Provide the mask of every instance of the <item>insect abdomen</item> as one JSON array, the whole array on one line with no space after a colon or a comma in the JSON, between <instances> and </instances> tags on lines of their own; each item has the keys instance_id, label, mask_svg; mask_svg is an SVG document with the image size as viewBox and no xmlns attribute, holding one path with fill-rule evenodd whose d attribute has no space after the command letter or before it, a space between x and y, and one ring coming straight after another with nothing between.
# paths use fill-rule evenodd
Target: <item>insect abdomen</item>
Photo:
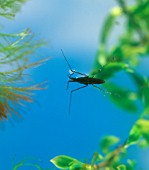
<instances>
[{"instance_id":1,"label":"insect abdomen","mask_svg":"<svg viewBox=\"0 0 149 170\"><path fill-rule=\"evenodd\" d=\"M86 77L80 77L78 78L71 78L71 80L69 81L74 82L78 82L79 83L88 85L89 84L103 84L105 81L101 79Z\"/></svg>"},{"instance_id":2,"label":"insect abdomen","mask_svg":"<svg viewBox=\"0 0 149 170\"><path fill-rule=\"evenodd\" d=\"M88 78L88 84L103 84L105 81L101 79L93 78Z\"/></svg>"}]
</instances>

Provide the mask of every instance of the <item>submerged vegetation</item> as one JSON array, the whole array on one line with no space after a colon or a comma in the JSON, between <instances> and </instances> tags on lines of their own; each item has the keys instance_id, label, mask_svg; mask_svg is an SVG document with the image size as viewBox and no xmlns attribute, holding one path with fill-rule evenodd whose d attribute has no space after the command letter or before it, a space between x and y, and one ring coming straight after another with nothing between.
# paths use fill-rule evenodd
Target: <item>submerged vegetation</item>
<instances>
[{"instance_id":1,"label":"submerged vegetation","mask_svg":"<svg viewBox=\"0 0 149 170\"><path fill-rule=\"evenodd\" d=\"M7 120L9 116L13 116L13 114L20 114L18 110L19 110L18 107L21 106L21 108L25 105L24 101L28 102L32 102L33 100L32 99L33 91L43 89L41 86L43 84L31 85L30 84L29 76L24 72L30 68L33 68L41 64L47 60L48 59L38 59L38 61L32 57L38 47L39 47L44 44L41 42L35 42L32 35L30 30L28 29L27 29L19 33L7 34L9 33L0 33L0 67L1 65L0 72L0 81L1 79L0 88L0 119L2 120L6 118ZM6 0L4 1L0 1L0 15L7 18L12 19L15 15L15 13L19 11L21 7L21 6L23 2L24 4L25 0Z\"/></svg>"},{"instance_id":2,"label":"submerged vegetation","mask_svg":"<svg viewBox=\"0 0 149 170\"><path fill-rule=\"evenodd\" d=\"M50 168L44 168L40 165L42 161L36 158L31 158L29 159L25 159L17 163L16 164L14 160L12 163L12 170L19 170L21 166L22 167L25 167L27 169L32 168L36 168L38 170L50 170Z\"/></svg>"},{"instance_id":3,"label":"submerged vegetation","mask_svg":"<svg viewBox=\"0 0 149 170\"><path fill-rule=\"evenodd\" d=\"M126 141L122 141L117 137L112 135L103 137L100 143L102 153L97 152L93 154L93 157L90 163L85 163L71 157L64 155L60 155L50 160L55 166L61 169L80 170L102 169L109 170L115 169L120 170L132 170L136 169L137 163L136 161L129 159L129 155L126 155L128 148L134 145L144 148L149 147L149 80L148 76L142 74L137 68L143 59L148 57L149 53L149 0L135 0L134 4L128 5L125 0L116 0L119 6L112 9L110 13L105 20L99 40L99 46L96 57L94 66L90 76L95 76L96 78L106 80L106 83L102 86L112 93L108 95L111 102L121 109L138 114L138 119L130 130ZM41 84L31 85L28 76L24 73L27 69L35 67L47 61L47 58L42 60L30 59L32 55L43 43L39 42L39 43L33 41L30 30L26 29L20 33L12 34L0 33L0 77L1 81L0 86L0 120L7 119L14 114L20 114L17 107L25 105L25 102L32 102L32 95L33 91L43 89ZM0 0L0 15L9 19L13 19L15 15L20 9L25 0ZM113 81L118 72L123 76L123 75L127 74L130 78L135 88L129 88L124 81L122 85L119 81ZM110 46L109 42L112 32L117 26L121 26L124 25L123 32L118 36L115 45ZM30 163L22 161L13 166L13 170L17 170L22 166L32 166L39 170L42 169L38 164ZM138 102L142 103L142 111L138 106Z\"/></svg>"}]
</instances>

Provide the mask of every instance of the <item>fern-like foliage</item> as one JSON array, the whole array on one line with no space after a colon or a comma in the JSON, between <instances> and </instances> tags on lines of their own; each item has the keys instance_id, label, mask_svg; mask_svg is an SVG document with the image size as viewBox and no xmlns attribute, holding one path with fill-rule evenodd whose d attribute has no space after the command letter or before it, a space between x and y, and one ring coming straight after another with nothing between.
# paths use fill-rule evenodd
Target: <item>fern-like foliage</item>
<instances>
[{"instance_id":1,"label":"fern-like foliage","mask_svg":"<svg viewBox=\"0 0 149 170\"><path fill-rule=\"evenodd\" d=\"M35 41L34 42L32 33L29 29L25 29L25 30L19 33L4 33L0 32L0 118L1 120L13 115L14 113L19 115L21 108L18 106L24 106L25 102L32 102L33 100L32 99L33 91L43 89L41 86L43 84L33 85L29 85L31 81L29 80L31 80L29 76L25 74L25 71L29 69L30 68L34 68L42 64L48 60L48 58L42 59L33 58L34 55L35 57L35 52L38 48L44 44L43 42L39 41ZM22 4L23 4L27 1L25 0L0 0L0 16L5 17L12 19L15 15L21 8Z\"/></svg>"},{"instance_id":2,"label":"fern-like foliage","mask_svg":"<svg viewBox=\"0 0 149 170\"><path fill-rule=\"evenodd\" d=\"M0 0L0 15L9 19L13 19L14 18L16 13L19 12L22 6L27 0Z\"/></svg>"},{"instance_id":3,"label":"fern-like foliage","mask_svg":"<svg viewBox=\"0 0 149 170\"><path fill-rule=\"evenodd\" d=\"M42 60L36 61L38 59L31 57L38 47L39 47L43 44L41 42L37 43L33 42L31 33L28 29L18 34L6 34L0 33L1 40L0 51L0 67L1 65L0 74L0 119L7 118L8 118L8 115L12 115L13 113L17 113L18 115L17 107L18 105L22 106L23 105L22 101L32 102L32 100L31 95L32 97L31 91L36 90L43 89L38 85L28 86L24 86L29 80L29 78L24 73L25 70L36 67L40 65L48 60L47 58Z\"/></svg>"}]
</instances>

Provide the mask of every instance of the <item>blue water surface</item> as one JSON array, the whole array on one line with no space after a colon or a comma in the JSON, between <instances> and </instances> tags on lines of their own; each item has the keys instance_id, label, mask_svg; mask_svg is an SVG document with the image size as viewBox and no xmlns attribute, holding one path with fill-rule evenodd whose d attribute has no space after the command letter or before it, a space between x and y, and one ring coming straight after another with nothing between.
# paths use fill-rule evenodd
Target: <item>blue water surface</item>
<instances>
[{"instance_id":1,"label":"blue water surface","mask_svg":"<svg viewBox=\"0 0 149 170\"><path fill-rule=\"evenodd\" d=\"M48 42L47 46L38 51L38 54L44 57L51 56L51 59L45 64L35 69L29 71L36 84L46 80L48 81L48 90L38 91L34 97L35 101L31 104L27 104L26 113L22 114L22 120L13 122L14 126L8 121L5 122L5 130L0 131L1 140L0 141L0 170L12 170L12 160L16 163L27 158L30 162L34 161L43 167L48 168L55 168L49 160L58 155L64 154L85 161L90 161L94 151L99 151L99 143L102 136L107 135L114 135L120 138L123 144L133 124L137 120L137 116L133 115L121 110L109 101L108 97L98 90L92 87L88 87L74 93L72 100L71 113L70 117L68 112L70 91L81 86L75 83L71 84L69 90L66 92L66 84L68 77L69 68L61 53L62 48L72 67L78 71L85 73L89 73L93 66L94 60L98 46L98 42L103 22L110 9L117 4L114 0L103 1L95 0L33 0L26 3L23 7L20 13L18 13L15 20L11 21L1 18L0 19L5 31L10 33L19 32L29 27L35 35L35 36ZM146 159L148 152L136 148L130 150L130 157L138 159L141 167L149 167L149 165ZM122 30L120 24L112 35L112 40L110 40L109 45L116 41L116 37ZM141 158L143 154L144 159Z\"/></svg>"}]
</instances>

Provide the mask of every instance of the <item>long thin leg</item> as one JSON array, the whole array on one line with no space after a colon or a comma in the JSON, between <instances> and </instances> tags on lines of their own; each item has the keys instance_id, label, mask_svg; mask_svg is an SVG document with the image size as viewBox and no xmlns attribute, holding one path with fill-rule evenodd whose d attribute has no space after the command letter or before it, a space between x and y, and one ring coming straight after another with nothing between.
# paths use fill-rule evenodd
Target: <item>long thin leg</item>
<instances>
[{"instance_id":1,"label":"long thin leg","mask_svg":"<svg viewBox=\"0 0 149 170\"><path fill-rule=\"evenodd\" d=\"M110 94L111 96L111 92L109 92L93 84L92 85L92 86L100 90L105 94Z\"/></svg>"},{"instance_id":2,"label":"long thin leg","mask_svg":"<svg viewBox=\"0 0 149 170\"><path fill-rule=\"evenodd\" d=\"M68 90L70 81L68 81L67 84L66 90Z\"/></svg>"},{"instance_id":3,"label":"long thin leg","mask_svg":"<svg viewBox=\"0 0 149 170\"><path fill-rule=\"evenodd\" d=\"M119 98L121 97L119 94L108 91L101 88L93 84L92 85L92 86L102 91L105 95L110 94L108 95L113 95Z\"/></svg>"},{"instance_id":4,"label":"long thin leg","mask_svg":"<svg viewBox=\"0 0 149 170\"><path fill-rule=\"evenodd\" d=\"M70 79L72 75L76 73L74 72L70 73L68 76Z\"/></svg>"},{"instance_id":5,"label":"long thin leg","mask_svg":"<svg viewBox=\"0 0 149 170\"><path fill-rule=\"evenodd\" d=\"M92 86L102 91L103 91L103 89L93 84L92 85Z\"/></svg>"},{"instance_id":6,"label":"long thin leg","mask_svg":"<svg viewBox=\"0 0 149 170\"><path fill-rule=\"evenodd\" d=\"M71 102L72 98L72 94L73 92L84 88L88 86L89 85L85 85L85 86L80 87L71 91L70 93L70 97L69 110L69 116L70 114Z\"/></svg>"},{"instance_id":7,"label":"long thin leg","mask_svg":"<svg viewBox=\"0 0 149 170\"><path fill-rule=\"evenodd\" d=\"M73 71L73 72L81 75L88 76L87 74L81 73L74 70Z\"/></svg>"},{"instance_id":8,"label":"long thin leg","mask_svg":"<svg viewBox=\"0 0 149 170\"><path fill-rule=\"evenodd\" d=\"M73 82L69 80L68 80L66 88L67 91L69 87L69 83ZM69 76L69 79L71 79L71 76L75 73L71 73ZM87 74L86 76L88 77Z\"/></svg>"}]
</instances>

